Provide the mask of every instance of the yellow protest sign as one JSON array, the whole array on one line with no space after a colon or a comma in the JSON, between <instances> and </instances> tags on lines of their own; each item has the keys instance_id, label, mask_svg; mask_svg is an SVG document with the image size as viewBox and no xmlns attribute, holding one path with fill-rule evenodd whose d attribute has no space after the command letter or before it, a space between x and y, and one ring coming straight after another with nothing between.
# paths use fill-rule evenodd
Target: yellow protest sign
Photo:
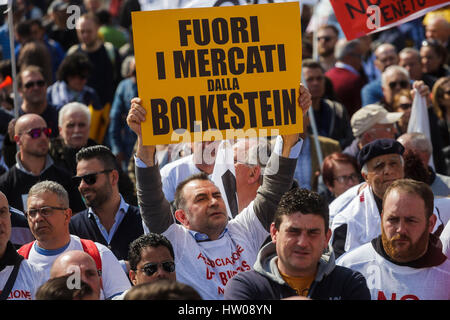
<instances>
[{"instance_id":1,"label":"yellow protest sign","mask_svg":"<svg viewBox=\"0 0 450 320\"><path fill-rule=\"evenodd\" d=\"M278 129L280 134L302 132L302 114L297 105L298 89L301 78L301 34L299 2L271 4L132 12L132 19L138 91L148 115L142 127L144 145L180 143L180 134L191 141L203 141L233 138L236 133L261 136L271 135L270 129Z\"/></svg>"}]
</instances>

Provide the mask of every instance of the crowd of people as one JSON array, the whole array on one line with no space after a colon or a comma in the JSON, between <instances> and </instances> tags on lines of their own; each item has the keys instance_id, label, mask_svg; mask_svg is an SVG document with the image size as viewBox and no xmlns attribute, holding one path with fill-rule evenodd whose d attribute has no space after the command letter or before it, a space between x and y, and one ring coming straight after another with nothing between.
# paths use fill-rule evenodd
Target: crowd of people
<instances>
[{"instance_id":1,"label":"crowd of people","mask_svg":"<svg viewBox=\"0 0 450 320\"><path fill-rule=\"evenodd\" d=\"M304 83L299 85L297 107L303 115L303 133L230 141L234 158L236 202L232 205L212 179L220 142L204 141L166 145L143 145L141 124L151 117L138 95L130 13L141 9L138 0L16 0L13 4L14 49L9 47L9 27L5 13L0 32L1 59L0 64L0 300L156 300L161 299L218 300L278 300L282 299L341 300L450 300L450 267L450 5L388 30L346 41L338 24L329 21L313 28L303 28L302 70ZM413 132L414 106L425 103L429 132ZM82 12L70 28L68 7L75 4ZM11 55L17 60L17 95L13 91ZM303 5L302 24L313 21L312 6Z\"/></svg>"}]
</instances>

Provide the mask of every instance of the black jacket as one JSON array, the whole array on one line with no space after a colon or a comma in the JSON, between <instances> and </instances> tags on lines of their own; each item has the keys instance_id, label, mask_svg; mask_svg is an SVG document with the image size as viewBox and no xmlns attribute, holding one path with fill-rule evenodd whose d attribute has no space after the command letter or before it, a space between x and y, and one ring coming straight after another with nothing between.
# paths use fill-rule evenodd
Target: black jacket
<instances>
[{"instance_id":1,"label":"black jacket","mask_svg":"<svg viewBox=\"0 0 450 320\"><path fill-rule=\"evenodd\" d=\"M225 300L277 300L297 295L297 294L284 280L280 274L277 265L277 255L274 243L269 243L260 250L258 257L253 270L239 273L229 280L225 288L225 292L224 296ZM366 283L366 280L362 274L347 268L335 265L334 260L334 254L330 252L323 255L319 263L315 279L310 287L308 297L312 299L323 300L370 300L370 293Z\"/></svg>"},{"instance_id":2,"label":"black jacket","mask_svg":"<svg viewBox=\"0 0 450 320\"><path fill-rule=\"evenodd\" d=\"M129 208L114 235L110 244L108 244L99 229L96 222L93 214L89 213L87 209L73 216L69 225L69 230L71 234L79 236L80 238L89 239L107 246L114 254L118 260L128 260L128 254L129 244L144 233L141 216L138 207L130 205Z\"/></svg>"}]
</instances>

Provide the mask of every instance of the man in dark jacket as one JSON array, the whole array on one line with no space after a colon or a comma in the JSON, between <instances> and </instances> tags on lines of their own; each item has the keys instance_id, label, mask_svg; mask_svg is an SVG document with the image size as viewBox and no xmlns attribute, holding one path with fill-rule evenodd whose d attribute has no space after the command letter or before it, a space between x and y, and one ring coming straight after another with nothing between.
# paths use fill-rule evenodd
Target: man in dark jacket
<instances>
[{"instance_id":1,"label":"man in dark jacket","mask_svg":"<svg viewBox=\"0 0 450 320\"><path fill-rule=\"evenodd\" d=\"M322 300L345 300L370 299L370 294L364 277L358 272L335 265L333 251L326 251L331 234L329 227L328 205L325 200L316 193L305 189L293 188L282 197L270 229L272 241L263 247L260 251L253 270L237 274L229 280L225 288L225 299L234 300L264 300L269 299L276 300L296 296L300 296Z\"/></svg>"},{"instance_id":2,"label":"man in dark jacket","mask_svg":"<svg viewBox=\"0 0 450 320\"><path fill-rule=\"evenodd\" d=\"M128 255L129 244L144 233L141 217L138 208L127 203L119 192L118 184L119 176L117 164L115 157L107 147L101 145L97 145L81 149L76 155L77 165L77 181L78 189L85 199L88 209L81 212L72 218L69 226L71 234L100 243L108 247L114 253L118 260L126 260ZM121 261L123 268L125 263Z\"/></svg>"}]
</instances>

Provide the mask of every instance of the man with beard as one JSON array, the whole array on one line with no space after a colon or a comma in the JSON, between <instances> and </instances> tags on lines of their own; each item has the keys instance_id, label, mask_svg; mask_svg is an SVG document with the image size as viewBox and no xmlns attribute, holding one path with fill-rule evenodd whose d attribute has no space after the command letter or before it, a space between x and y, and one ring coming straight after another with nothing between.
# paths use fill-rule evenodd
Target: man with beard
<instances>
[{"instance_id":1,"label":"man with beard","mask_svg":"<svg viewBox=\"0 0 450 320\"><path fill-rule=\"evenodd\" d=\"M10 169L7 173L0 177L0 191L4 192L9 201L10 205L22 211L26 208L26 204L29 190L34 184L40 181L47 180L55 181L61 184L68 191L70 200L70 205L74 213L84 210L85 208L80 194L71 180L71 175L66 171L54 165L52 158L48 155L49 149L49 140L52 130L48 128L45 120L40 116L33 113L22 115L16 122L14 139L20 149L16 155L16 165Z\"/></svg>"},{"instance_id":2,"label":"man with beard","mask_svg":"<svg viewBox=\"0 0 450 320\"><path fill-rule=\"evenodd\" d=\"M76 184L88 207L89 208L73 217L70 223L70 233L102 244L109 248L121 262L124 269L128 254L129 244L144 233L140 213L138 208L127 203L120 194L118 186L119 175L116 159L110 149L102 145L96 145L81 149L76 155L77 169Z\"/></svg>"},{"instance_id":3,"label":"man with beard","mask_svg":"<svg viewBox=\"0 0 450 320\"><path fill-rule=\"evenodd\" d=\"M330 205L330 214L333 209L334 216L331 226L333 232L332 239L332 245L337 257L364 244L369 242L380 234L380 225L381 221L380 216L383 206L383 198L388 187L395 181L404 178L404 161L402 156L404 152L404 148L398 141L391 139L378 139L364 146L359 153L357 159L358 163L361 168L361 173L366 183L353 187L348 190L334 201L340 202L342 198L348 204L339 210L339 205ZM444 224L441 218L437 218L438 222L435 229ZM439 210L433 206L436 216L439 217Z\"/></svg>"},{"instance_id":4,"label":"man with beard","mask_svg":"<svg viewBox=\"0 0 450 320\"><path fill-rule=\"evenodd\" d=\"M370 242L358 248L339 259L336 264L361 272L366 278L373 300L450 300L450 276L450 262L442 252L440 248L436 246L437 238L431 233L436 223L436 217L433 213L433 206L434 196L429 186L424 183L408 179L401 179L391 184L385 193L383 203L383 210L381 220L381 234Z\"/></svg>"}]
</instances>

